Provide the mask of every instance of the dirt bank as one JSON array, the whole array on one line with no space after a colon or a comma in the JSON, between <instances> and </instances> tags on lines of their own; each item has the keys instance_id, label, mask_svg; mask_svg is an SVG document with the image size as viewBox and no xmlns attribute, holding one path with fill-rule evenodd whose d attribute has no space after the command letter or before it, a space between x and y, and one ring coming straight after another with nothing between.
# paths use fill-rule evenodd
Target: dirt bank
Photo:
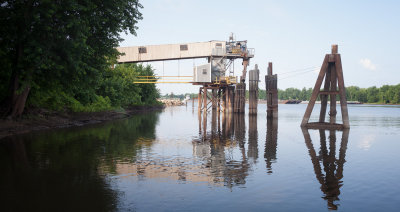
<instances>
[{"instance_id":1,"label":"dirt bank","mask_svg":"<svg viewBox=\"0 0 400 212\"><path fill-rule=\"evenodd\" d=\"M81 112L77 113L71 112L57 112L38 108L32 109L28 109L22 117L16 120L12 120L0 119L0 139L7 136L25 133L33 131L40 130L69 127L74 126L81 126L89 124L99 123L116 119L125 118L138 113L142 113L148 111L160 110L164 108L164 106L136 106L134 107L130 107L123 110L117 111L89 112Z\"/></svg>"}]
</instances>

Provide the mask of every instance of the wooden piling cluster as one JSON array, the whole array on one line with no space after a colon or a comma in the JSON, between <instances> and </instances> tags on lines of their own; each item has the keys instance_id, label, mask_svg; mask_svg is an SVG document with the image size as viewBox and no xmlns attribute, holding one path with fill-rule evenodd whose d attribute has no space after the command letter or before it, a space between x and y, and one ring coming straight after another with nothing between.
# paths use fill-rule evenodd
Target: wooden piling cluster
<instances>
[{"instance_id":1,"label":"wooden piling cluster","mask_svg":"<svg viewBox=\"0 0 400 212\"><path fill-rule=\"evenodd\" d=\"M256 63L254 70L250 70L249 73L249 114L257 114L258 98L258 89L259 75L259 71L258 66Z\"/></svg>"},{"instance_id":2,"label":"wooden piling cluster","mask_svg":"<svg viewBox=\"0 0 400 212\"><path fill-rule=\"evenodd\" d=\"M277 117L278 113L278 98L277 79L277 74L273 75L272 66L272 62L269 62L268 67L267 75L265 77L266 88L267 106L267 117Z\"/></svg>"},{"instance_id":3,"label":"wooden piling cluster","mask_svg":"<svg viewBox=\"0 0 400 212\"><path fill-rule=\"evenodd\" d=\"M211 108L213 112L217 112L219 114L221 111L226 112L233 112L234 104L233 106L234 100L234 94L235 88L232 86L223 86L221 87L217 86L213 86L203 85L205 86L199 88L198 99L198 112L205 112L205 113Z\"/></svg>"},{"instance_id":4,"label":"wooden piling cluster","mask_svg":"<svg viewBox=\"0 0 400 212\"><path fill-rule=\"evenodd\" d=\"M345 89L342 66L340 53L338 54L338 45L332 45L332 50L331 54L326 54L313 91L302 121L301 126L311 128L337 129L350 128L349 121ZM320 113L319 122L309 123L309 121L313 108L318 97L319 94L321 101L321 109ZM343 124L336 124L336 117L337 113L336 108L336 95L340 95L339 96ZM328 113L330 118L329 123L325 122L326 110L327 110L328 96L330 101L330 112ZM322 83L325 78L324 89L320 90Z\"/></svg>"},{"instance_id":5,"label":"wooden piling cluster","mask_svg":"<svg viewBox=\"0 0 400 212\"><path fill-rule=\"evenodd\" d=\"M232 112L239 113L243 113L245 112L246 90L246 84L245 82L241 82L241 83L236 84L236 86L234 98L234 111Z\"/></svg>"}]
</instances>

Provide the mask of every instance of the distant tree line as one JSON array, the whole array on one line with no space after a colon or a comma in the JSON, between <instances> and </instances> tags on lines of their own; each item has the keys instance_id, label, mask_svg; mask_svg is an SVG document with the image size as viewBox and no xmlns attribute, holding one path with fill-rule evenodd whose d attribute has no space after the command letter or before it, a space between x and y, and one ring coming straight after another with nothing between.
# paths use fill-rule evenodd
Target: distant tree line
<instances>
[{"instance_id":1,"label":"distant tree line","mask_svg":"<svg viewBox=\"0 0 400 212\"><path fill-rule=\"evenodd\" d=\"M360 88L356 86L352 86L346 87L346 97L348 101L358 101L362 103L371 103L394 104L400 104L400 84L396 85L385 85L379 88L375 86L367 88ZM312 88L305 88L301 89L293 88L288 88L284 90L278 89L278 98L282 100L287 100L292 99L301 100L305 101L310 100L312 92ZM266 99L266 94L265 90L259 90L259 99Z\"/></svg>"},{"instance_id":2,"label":"distant tree line","mask_svg":"<svg viewBox=\"0 0 400 212\"><path fill-rule=\"evenodd\" d=\"M139 11L142 7L138 0L100 1L90 0L80 1L76 0L60 1L30 0L23 0L19 1L0 1L0 103L1 109L0 114L10 117L21 116L26 106L41 107L60 110L65 109L70 109L74 111L96 111L132 105L154 104L158 96L158 92L154 84L139 85L131 83L136 75L154 75L153 71L150 66L132 65L118 65L114 70L112 67L120 53L115 49L121 40L120 32L136 34L137 26L137 21L142 19L142 15Z\"/></svg>"},{"instance_id":3,"label":"distant tree line","mask_svg":"<svg viewBox=\"0 0 400 212\"><path fill-rule=\"evenodd\" d=\"M346 87L346 97L348 101L358 101L362 103L370 103L393 104L400 104L400 84L396 85L385 85L379 88L375 86L367 88L360 88L356 86L352 86ZM299 100L306 101L310 100L313 89L305 87L301 89L293 88L288 88L284 90L278 88L278 98L281 100L285 100L294 99ZM259 90L259 99L266 99L266 90ZM190 94L188 93L183 95L174 95L182 98L187 95L196 98L198 94ZM246 92L246 98L248 98L248 89ZM337 96L338 100L340 98Z\"/></svg>"}]
</instances>

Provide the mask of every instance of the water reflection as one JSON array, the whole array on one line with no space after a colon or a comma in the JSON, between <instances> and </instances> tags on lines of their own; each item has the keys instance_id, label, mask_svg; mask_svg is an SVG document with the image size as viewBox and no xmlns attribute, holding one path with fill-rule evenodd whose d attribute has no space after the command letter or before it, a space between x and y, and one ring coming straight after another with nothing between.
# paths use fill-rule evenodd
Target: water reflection
<instances>
[{"instance_id":1,"label":"water reflection","mask_svg":"<svg viewBox=\"0 0 400 212\"><path fill-rule=\"evenodd\" d=\"M222 115L222 120L215 112L211 114L211 123L208 130L208 123L207 116L199 116L199 136L192 140L193 155L168 154L166 155L157 153L150 149L148 153L144 152L138 153L131 162L117 162L115 173L122 178L136 177L140 180L152 179L161 180L167 179L172 180L176 180L181 183L190 182L207 183L216 186L225 186L229 188L240 185L244 185L249 172L250 166L247 158L245 146L246 133L245 118L244 114L232 114ZM252 151L257 150L257 141L253 141L249 147ZM141 139L137 143L146 142L146 139ZM256 159L256 153L252 153L252 158ZM257 133L255 128L252 133ZM148 139L151 144L151 139Z\"/></svg>"},{"instance_id":2,"label":"water reflection","mask_svg":"<svg viewBox=\"0 0 400 212\"><path fill-rule=\"evenodd\" d=\"M264 156L266 163L267 172L268 174L272 174L272 163L275 163L277 158L276 156L277 148L278 128L278 119L275 117L268 117L267 120L267 131L265 147L265 151Z\"/></svg>"},{"instance_id":3,"label":"water reflection","mask_svg":"<svg viewBox=\"0 0 400 212\"><path fill-rule=\"evenodd\" d=\"M257 120L257 115L255 114L251 114L253 115L249 115L249 119L248 146L248 151L247 156L248 154L249 159L252 159L253 163L257 163L258 155L258 139Z\"/></svg>"},{"instance_id":4,"label":"water reflection","mask_svg":"<svg viewBox=\"0 0 400 212\"><path fill-rule=\"evenodd\" d=\"M140 149L152 144L138 142L142 137L150 139L155 137L155 126L158 120L158 113L150 113L145 115L138 115L129 119L110 122L106 124L78 128L65 129L46 132L8 137L0 140L0 165L1 169L0 180L0 202L2 211L113 211L117 209L118 197L118 191L113 190L108 174L116 172L118 163L134 160Z\"/></svg>"},{"instance_id":5,"label":"water reflection","mask_svg":"<svg viewBox=\"0 0 400 212\"><path fill-rule=\"evenodd\" d=\"M343 181L341 180L343 177L343 166L344 166L347 147L349 133L349 129L345 129L342 134L342 137L339 151L338 160L336 157L336 130L329 130L329 140L327 141L325 131L326 130L319 130L320 140L320 150L318 156L316 152L312 142L310 135L307 128L302 128L302 130L307 148L308 148L310 157L313 164L315 174L317 179L321 185L320 189L324 194L323 198L327 201L328 208L332 210L337 210L339 205L336 201L339 201L340 189L343 185ZM327 143L328 141L329 145L329 150L327 147ZM324 166L322 170L321 164Z\"/></svg>"},{"instance_id":6,"label":"water reflection","mask_svg":"<svg viewBox=\"0 0 400 212\"><path fill-rule=\"evenodd\" d=\"M230 188L237 185L244 185L246 181L250 167L247 157L245 147L245 137L246 133L245 118L244 114L226 114L222 113L222 121L216 113L211 113L211 130L207 131L207 122L205 121L203 115L202 133L198 139L194 139L193 144L193 151L194 156L201 159L204 169L208 173L209 173L213 183L223 183L223 185ZM233 153L238 146L239 154ZM249 146L252 150L257 149L257 147ZM258 142L252 142L252 146ZM222 131L221 129L220 125L222 125Z\"/></svg>"}]
</instances>

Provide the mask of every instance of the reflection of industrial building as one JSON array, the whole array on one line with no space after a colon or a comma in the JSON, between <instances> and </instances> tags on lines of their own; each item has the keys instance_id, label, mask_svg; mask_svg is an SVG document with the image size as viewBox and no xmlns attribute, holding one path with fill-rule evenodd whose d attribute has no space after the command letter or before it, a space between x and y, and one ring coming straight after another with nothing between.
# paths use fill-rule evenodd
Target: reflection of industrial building
<instances>
[{"instance_id":1,"label":"reflection of industrial building","mask_svg":"<svg viewBox=\"0 0 400 212\"><path fill-rule=\"evenodd\" d=\"M272 117L272 116L267 118L267 132L264 157L266 162L266 165L267 171L270 175L272 172L272 163L276 162L277 156L276 158L277 149L278 121L277 117Z\"/></svg>"},{"instance_id":2,"label":"reflection of industrial building","mask_svg":"<svg viewBox=\"0 0 400 212\"><path fill-rule=\"evenodd\" d=\"M182 158L176 158L172 159L166 158L160 158L157 160L139 160L134 163L118 163L116 166L116 171L122 178L125 177L138 176L140 180L140 178L146 178L161 179L163 178L183 181L211 183L215 185L223 185L223 183L217 179L215 179L209 171L203 167L201 163L194 163L188 159Z\"/></svg>"},{"instance_id":3,"label":"reflection of industrial building","mask_svg":"<svg viewBox=\"0 0 400 212\"><path fill-rule=\"evenodd\" d=\"M193 140L193 154L197 157L204 161L204 168L210 172L214 180L219 179L223 180L225 186L231 187L236 185L245 184L245 178L247 177L250 166L246 155L245 146L245 137L246 131L244 114L226 114L222 116L222 120L216 117L216 113L212 113L211 130L207 131L207 127L206 122L203 122L201 132L203 132L198 140ZM252 149L256 149L256 147L250 146L248 147ZM236 153L238 149L239 154L235 154ZM220 125L222 125L222 130L220 126Z\"/></svg>"},{"instance_id":4,"label":"reflection of industrial building","mask_svg":"<svg viewBox=\"0 0 400 212\"><path fill-rule=\"evenodd\" d=\"M216 114L218 113L212 113L211 122L211 129L207 129L207 120L200 116L201 120L199 127L200 137L192 141L193 149L193 157L165 157L163 156L147 158L146 154L136 156L136 163L118 163L116 166L116 172L123 177L137 176L138 178L169 179L181 181L196 182L202 182L210 184L214 186L226 186L230 188L234 186L245 184L251 166L248 160L248 157L256 161L257 157L257 142L256 129L249 133L255 140L249 141L248 152L247 156L245 144L246 137L245 114L228 114L224 115L220 119ZM252 127L255 123L251 123Z\"/></svg>"},{"instance_id":5,"label":"reflection of industrial building","mask_svg":"<svg viewBox=\"0 0 400 212\"><path fill-rule=\"evenodd\" d=\"M345 162L345 158L348 140L349 133L349 129L344 129L340 146L338 159L336 159L336 130L329 130L329 140L327 141L326 137L325 130L319 130L320 138L320 147L319 156L315 151L308 129L302 127L302 130L305 140L306 145L308 149L317 179L321 185L321 190L324 194L323 198L327 200L328 208L332 210L337 210L338 205L335 201L339 200L340 188L343 184L341 180L343 177L343 167ZM329 142L329 150L327 147L327 142ZM321 164L324 166L322 170ZM324 170L325 174L322 174Z\"/></svg>"}]
</instances>

